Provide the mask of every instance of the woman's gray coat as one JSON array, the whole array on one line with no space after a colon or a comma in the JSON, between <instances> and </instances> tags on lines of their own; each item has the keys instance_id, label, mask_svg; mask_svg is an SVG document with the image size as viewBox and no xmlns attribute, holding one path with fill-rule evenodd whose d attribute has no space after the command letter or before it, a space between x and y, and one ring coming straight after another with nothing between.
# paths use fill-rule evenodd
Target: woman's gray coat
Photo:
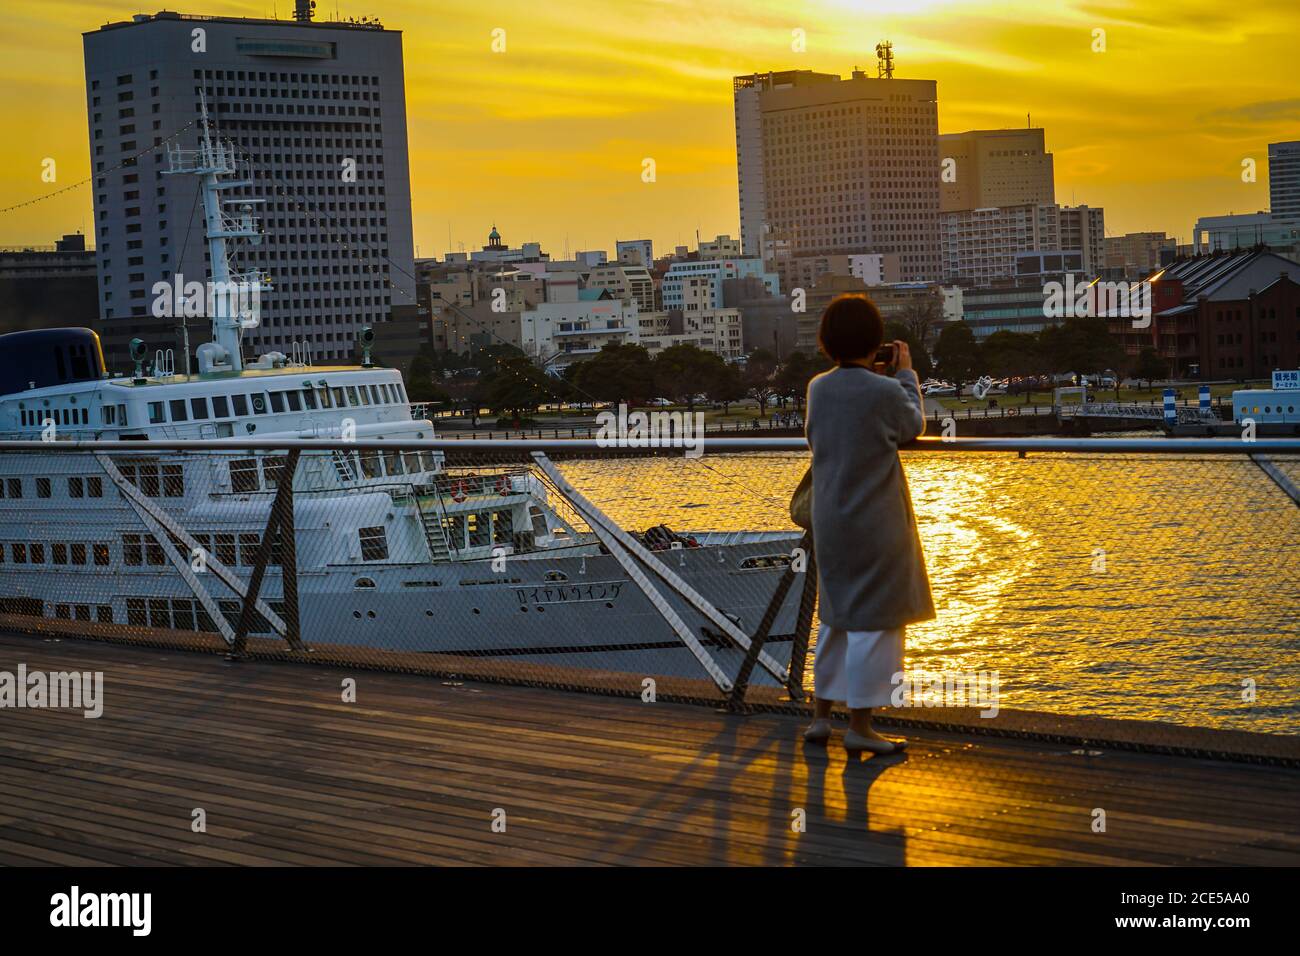
<instances>
[{"instance_id":1,"label":"woman's gray coat","mask_svg":"<svg viewBox=\"0 0 1300 956\"><path fill-rule=\"evenodd\" d=\"M814 378L808 387L806 432L812 451L813 496L812 501L813 536L820 586L820 621L838 629L858 631L888 630L936 616L907 483L896 448L923 434L925 423L922 399L915 372L901 369L893 379L858 366L839 366Z\"/></svg>"}]
</instances>

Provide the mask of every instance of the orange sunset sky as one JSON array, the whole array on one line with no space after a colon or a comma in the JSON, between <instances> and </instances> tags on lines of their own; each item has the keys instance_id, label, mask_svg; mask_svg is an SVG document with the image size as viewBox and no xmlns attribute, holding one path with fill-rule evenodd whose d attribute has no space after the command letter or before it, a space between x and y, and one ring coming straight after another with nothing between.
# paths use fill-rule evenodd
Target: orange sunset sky
<instances>
[{"instance_id":1,"label":"orange sunset sky","mask_svg":"<svg viewBox=\"0 0 1300 956\"><path fill-rule=\"evenodd\" d=\"M543 3L412 0L340 0L341 16L375 16L404 34L415 243L421 256L441 255L449 248L480 246L494 221L510 245L537 239L549 253L613 247L615 239L652 238L658 250L722 233L739 235L730 79L734 74L795 67L848 74L855 64L873 71L876 41L893 40L897 76L938 80L940 132L992 127L1043 126L1055 157L1057 201L1105 206L1107 234L1160 229L1187 242L1197 216L1267 209L1267 142L1300 138L1300 89L1294 48L1300 17L1295 0L1181 0L1175 7L1161 0L981 0L810 0L559 0ZM158 7L110 0L7 1L0 50L1 77L0 208L82 180L89 174L81 32ZM90 224L92 194L85 186L31 207L0 214L0 244L44 243ZM288 18L292 1L186 0L180 13ZM1258 183L1242 183L1242 159L1258 160ZM640 181L642 158L656 159L657 182ZM57 160L57 183L40 181L45 156ZM506 52L492 52L491 33L505 28ZM1094 29L1106 30L1106 52L1092 52ZM318 19L333 19L334 0L319 0ZM795 29L805 31L806 52L791 51Z\"/></svg>"}]
</instances>

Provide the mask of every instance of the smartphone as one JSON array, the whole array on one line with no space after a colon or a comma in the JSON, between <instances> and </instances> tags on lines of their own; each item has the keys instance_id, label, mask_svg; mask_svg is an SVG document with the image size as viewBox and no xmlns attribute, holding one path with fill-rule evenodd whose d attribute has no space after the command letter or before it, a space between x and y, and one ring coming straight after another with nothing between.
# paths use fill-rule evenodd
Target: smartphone
<instances>
[{"instance_id":1,"label":"smartphone","mask_svg":"<svg viewBox=\"0 0 1300 956\"><path fill-rule=\"evenodd\" d=\"M883 343L878 349L872 362L872 369L881 374L893 374L897 360L896 347L893 343Z\"/></svg>"}]
</instances>

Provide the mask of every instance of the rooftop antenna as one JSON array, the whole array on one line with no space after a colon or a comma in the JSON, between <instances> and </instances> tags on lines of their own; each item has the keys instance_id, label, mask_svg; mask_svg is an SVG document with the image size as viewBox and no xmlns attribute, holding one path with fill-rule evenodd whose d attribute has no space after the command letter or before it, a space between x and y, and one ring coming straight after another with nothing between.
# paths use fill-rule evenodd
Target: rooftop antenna
<instances>
[{"instance_id":1,"label":"rooftop antenna","mask_svg":"<svg viewBox=\"0 0 1300 956\"><path fill-rule=\"evenodd\" d=\"M875 50L878 61L878 78L892 79L894 70L892 44L889 40L884 40L877 44Z\"/></svg>"}]
</instances>

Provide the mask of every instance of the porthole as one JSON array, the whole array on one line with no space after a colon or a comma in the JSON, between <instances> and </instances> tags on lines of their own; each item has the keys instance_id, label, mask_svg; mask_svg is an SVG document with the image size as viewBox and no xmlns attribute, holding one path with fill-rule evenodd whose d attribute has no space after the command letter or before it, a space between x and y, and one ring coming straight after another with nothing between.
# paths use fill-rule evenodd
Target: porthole
<instances>
[{"instance_id":1,"label":"porthole","mask_svg":"<svg viewBox=\"0 0 1300 956\"><path fill-rule=\"evenodd\" d=\"M520 611L525 613L529 610L527 606L520 606Z\"/></svg>"},{"instance_id":2,"label":"porthole","mask_svg":"<svg viewBox=\"0 0 1300 956\"><path fill-rule=\"evenodd\" d=\"M358 610L354 610L353 613L353 617L356 619L360 619L362 613Z\"/></svg>"},{"instance_id":3,"label":"porthole","mask_svg":"<svg viewBox=\"0 0 1300 956\"><path fill-rule=\"evenodd\" d=\"M370 619L375 619L376 614L373 610L367 611L367 617Z\"/></svg>"},{"instance_id":4,"label":"porthole","mask_svg":"<svg viewBox=\"0 0 1300 956\"><path fill-rule=\"evenodd\" d=\"M473 614L478 615L481 613L479 608L473 608L472 611Z\"/></svg>"},{"instance_id":5,"label":"porthole","mask_svg":"<svg viewBox=\"0 0 1300 956\"><path fill-rule=\"evenodd\" d=\"M605 602L605 607L609 609L613 609L615 605L611 602Z\"/></svg>"},{"instance_id":6,"label":"porthole","mask_svg":"<svg viewBox=\"0 0 1300 956\"><path fill-rule=\"evenodd\" d=\"M544 579L549 582L562 582L568 580L568 576L564 572L556 570L549 570L544 574Z\"/></svg>"},{"instance_id":7,"label":"porthole","mask_svg":"<svg viewBox=\"0 0 1300 956\"><path fill-rule=\"evenodd\" d=\"M370 590L375 589L376 585L374 579L367 577L360 577L354 580L354 589L361 590Z\"/></svg>"},{"instance_id":8,"label":"porthole","mask_svg":"<svg viewBox=\"0 0 1300 956\"><path fill-rule=\"evenodd\" d=\"M434 612L430 609L426 609L425 613L427 617L432 617Z\"/></svg>"}]
</instances>

